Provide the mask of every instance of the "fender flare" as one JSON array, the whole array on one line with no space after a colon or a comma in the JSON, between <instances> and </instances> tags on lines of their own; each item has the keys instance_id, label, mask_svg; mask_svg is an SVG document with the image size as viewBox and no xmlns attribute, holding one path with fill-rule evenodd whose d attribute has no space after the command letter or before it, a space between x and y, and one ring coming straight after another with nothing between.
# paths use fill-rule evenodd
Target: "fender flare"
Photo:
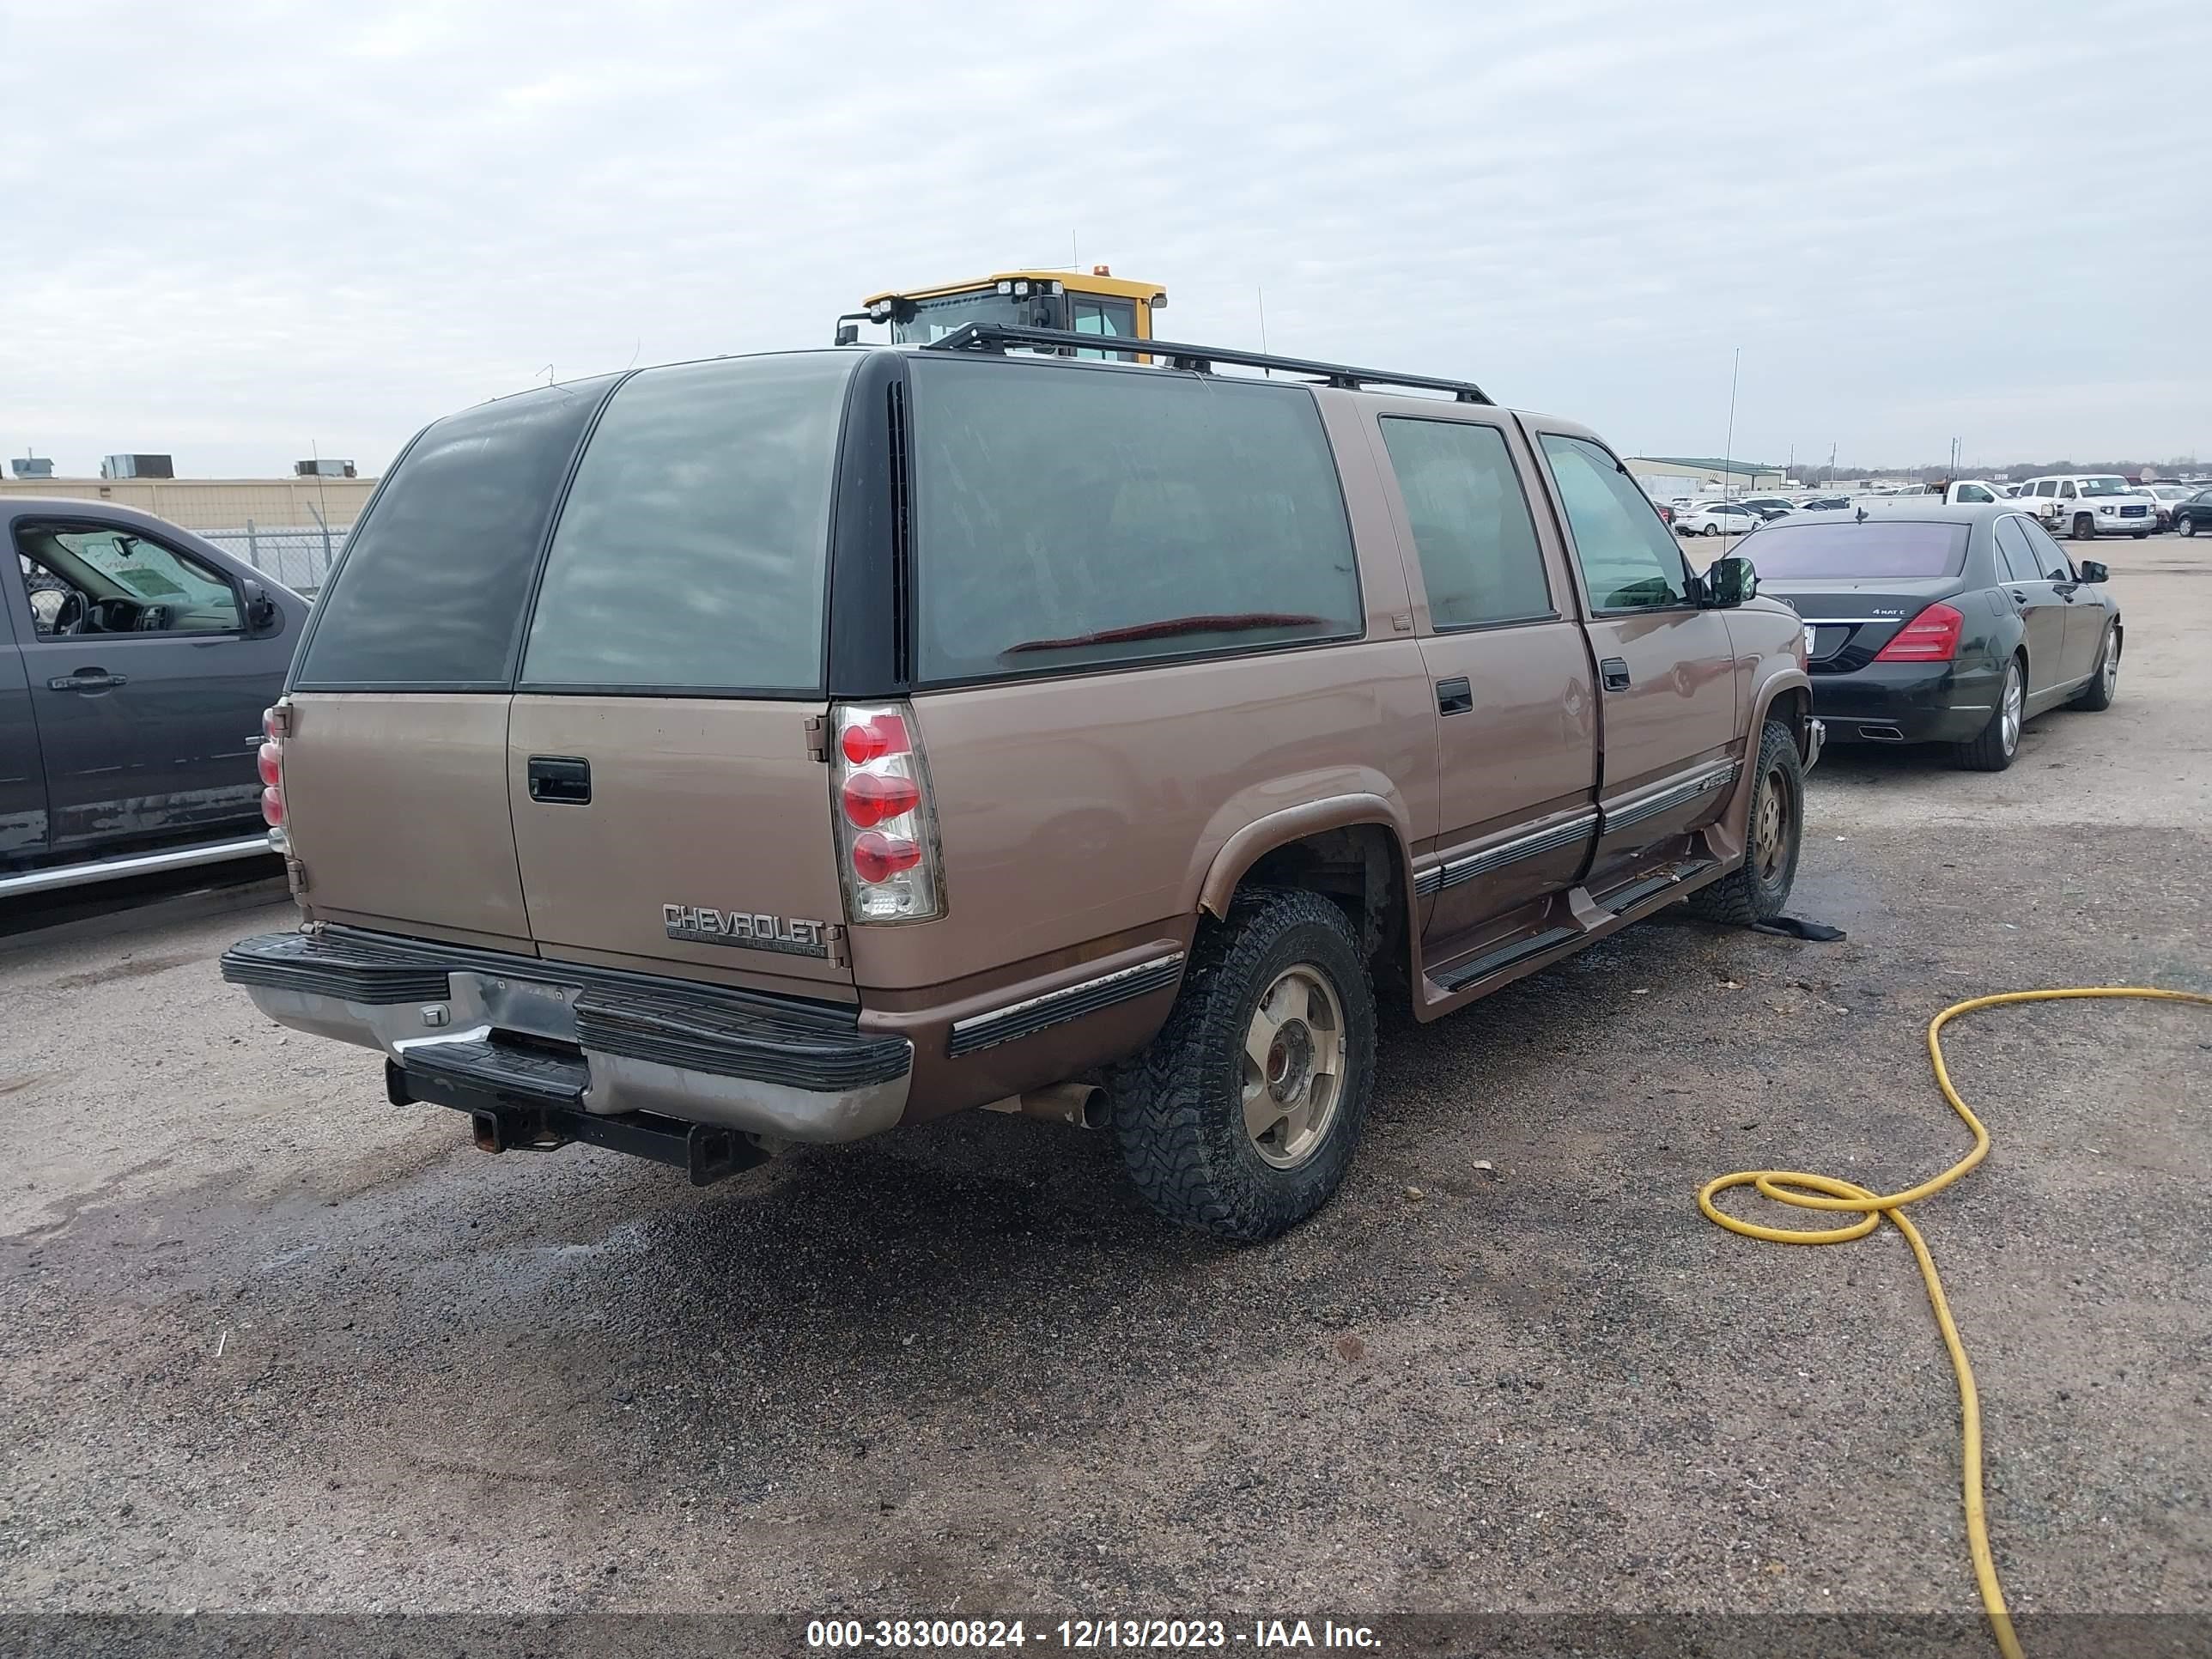
<instances>
[{"instance_id":1,"label":"fender flare","mask_svg":"<svg viewBox=\"0 0 2212 1659\"><path fill-rule=\"evenodd\" d=\"M1775 702L1782 696L1796 691L1804 693L1808 719L1811 714L1811 681L1804 671L1793 666L1777 670L1759 685L1754 694L1753 715L1746 727L1745 752L1730 800L1715 822L1732 849L1740 851L1744 844L1750 803L1758 782L1758 761L1764 727Z\"/></svg>"},{"instance_id":2,"label":"fender flare","mask_svg":"<svg viewBox=\"0 0 2212 1659\"><path fill-rule=\"evenodd\" d=\"M1374 793L1357 792L1324 797L1264 814L1235 830L1218 848L1182 906L1186 913L1195 908L1219 918L1226 915L1237 884L1260 858L1279 846L1326 830L1370 823L1387 830L1395 840L1403 875L1408 924L1419 935L1413 890L1410 841L1404 805Z\"/></svg>"}]
</instances>

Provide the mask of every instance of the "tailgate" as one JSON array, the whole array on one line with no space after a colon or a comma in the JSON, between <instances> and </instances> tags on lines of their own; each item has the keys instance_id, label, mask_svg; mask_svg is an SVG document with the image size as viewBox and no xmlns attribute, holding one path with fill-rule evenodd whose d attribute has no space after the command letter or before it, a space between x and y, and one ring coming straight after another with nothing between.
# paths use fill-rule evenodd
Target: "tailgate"
<instances>
[{"instance_id":1,"label":"tailgate","mask_svg":"<svg viewBox=\"0 0 2212 1659\"><path fill-rule=\"evenodd\" d=\"M853 980L842 938L843 904L830 821L830 768L808 752L808 720L827 707L790 701L522 694L514 700L502 795L509 798L531 929L544 955L729 980L817 996Z\"/></svg>"}]
</instances>

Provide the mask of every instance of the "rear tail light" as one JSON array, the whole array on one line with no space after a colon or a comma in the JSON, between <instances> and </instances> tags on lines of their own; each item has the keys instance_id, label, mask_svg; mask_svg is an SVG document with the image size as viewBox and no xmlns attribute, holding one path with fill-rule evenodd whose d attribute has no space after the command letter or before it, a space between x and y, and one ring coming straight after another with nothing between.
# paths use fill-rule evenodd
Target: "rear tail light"
<instances>
[{"instance_id":1,"label":"rear tail light","mask_svg":"<svg viewBox=\"0 0 2212 1659\"><path fill-rule=\"evenodd\" d=\"M1893 662L1946 662L1954 660L1963 626L1963 614L1948 604L1938 602L1928 605L1892 638L1874 660Z\"/></svg>"},{"instance_id":2,"label":"rear tail light","mask_svg":"<svg viewBox=\"0 0 2212 1659\"><path fill-rule=\"evenodd\" d=\"M290 727L290 709L281 702L264 711L264 739L257 752L257 769L263 786L260 805L272 849L283 853L289 849L289 834L286 825L286 805L283 786L283 743Z\"/></svg>"},{"instance_id":3,"label":"rear tail light","mask_svg":"<svg viewBox=\"0 0 2212 1659\"><path fill-rule=\"evenodd\" d=\"M936 826L926 765L909 708L899 705L840 705L833 711L836 738L833 753L832 805L847 918L853 924L903 922L931 920L943 914L938 873Z\"/></svg>"}]
</instances>

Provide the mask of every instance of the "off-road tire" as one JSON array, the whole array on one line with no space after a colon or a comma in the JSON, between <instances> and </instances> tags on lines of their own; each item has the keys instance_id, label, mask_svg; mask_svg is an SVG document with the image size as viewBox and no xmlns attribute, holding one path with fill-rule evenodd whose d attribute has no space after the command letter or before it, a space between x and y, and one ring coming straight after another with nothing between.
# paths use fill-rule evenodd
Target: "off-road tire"
<instances>
[{"instance_id":1,"label":"off-road tire","mask_svg":"<svg viewBox=\"0 0 2212 1659\"><path fill-rule=\"evenodd\" d=\"M2088 514L2076 514L2073 520L2069 539L2094 541L2097 538L2094 519Z\"/></svg>"},{"instance_id":2,"label":"off-road tire","mask_svg":"<svg viewBox=\"0 0 2212 1659\"><path fill-rule=\"evenodd\" d=\"M1802 849L1804 793L1802 762L1793 733L1783 722L1769 720L1763 727L1752 786L1753 795L1746 818L1746 851L1743 862L1726 876L1692 894L1686 902L1691 914L1703 921L1746 927L1774 919L1786 909ZM1784 790L1788 842L1785 858L1770 876L1759 869L1751 838L1760 819L1764 792L1775 787Z\"/></svg>"},{"instance_id":3,"label":"off-road tire","mask_svg":"<svg viewBox=\"0 0 2212 1659\"><path fill-rule=\"evenodd\" d=\"M2110 626L2106 629L2094 674L2069 704L2073 708L2098 713L2110 708L2115 697L2117 673L2122 655L2120 639L2116 629Z\"/></svg>"},{"instance_id":4,"label":"off-road tire","mask_svg":"<svg viewBox=\"0 0 2212 1659\"><path fill-rule=\"evenodd\" d=\"M1150 1047L1116 1074L1112 1122L1131 1180L1150 1206L1171 1221L1229 1240L1254 1243L1279 1235L1318 1209L1335 1192L1355 1152L1372 1091L1376 1013L1370 977L1350 921L1339 906L1316 893L1260 888L1238 894L1224 921L1202 924L1175 1006ZM1242 1097L1244 1039L1260 999L1285 969L1303 963L1325 973L1343 1011L1345 1061L1334 1117L1321 1144L1297 1166L1282 1170L1263 1161L1245 1127Z\"/></svg>"},{"instance_id":5,"label":"off-road tire","mask_svg":"<svg viewBox=\"0 0 2212 1659\"><path fill-rule=\"evenodd\" d=\"M2026 672L2021 659L2017 655L2008 660L2006 678L2001 684L1998 700L1986 724L1974 738L1953 745L1954 763L1964 769L1999 772L2008 769L2016 757L2024 732ZM2016 678L2021 688L2023 713L2020 730L2014 731L2008 748L2004 728L2007 693Z\"/></svg>"}]
</instances>

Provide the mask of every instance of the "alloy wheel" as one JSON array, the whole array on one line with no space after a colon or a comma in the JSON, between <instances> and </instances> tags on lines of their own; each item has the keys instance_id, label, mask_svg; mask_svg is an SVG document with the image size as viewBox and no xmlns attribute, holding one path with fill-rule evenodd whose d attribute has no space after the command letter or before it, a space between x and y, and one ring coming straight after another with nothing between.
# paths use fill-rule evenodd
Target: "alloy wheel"
<instances>
[{"instance_id":1,"label":"alloy wheel","mask_svg":"<svg viewBox=\"0 0 2212 1659\"><path fill-rule=\"evenodd\" d=\"M1260 999L1248 1028L1242 1060L1242 1099L1245 1128L1260 1158L1277 1169L1293 1169L1310 1158L1326 1139L1345 1091L1346 1023L1340 1001L1326 973L1309 962L1285 968Z\"/></svg>"},{"instance_id":2,"label":"alloy wheel","mask_svg":"<svg viewBox=\"0 0 2212 1659\"><path fill-rule=\"evenodd\" d=\"M1754 803L1751 850L1753 865L1762 883L1772 883L1787 861L1791 808L1788 782L1782 768L1777 765L1763 775Z\"/></svg>"},{"instance_id":3,"label":"alloy wheel","mask_svg":"<svg viewBox=\"0 0 2212 1659\"><path fill-rule=\"evenodd\" d=\"M2008 757L2017 752L2024 717L2024 690L2016 659L2008 668L2003 687L2001 715L2002 723L2001 731L2004 753Z\"/></svg>"}]
</instances>

